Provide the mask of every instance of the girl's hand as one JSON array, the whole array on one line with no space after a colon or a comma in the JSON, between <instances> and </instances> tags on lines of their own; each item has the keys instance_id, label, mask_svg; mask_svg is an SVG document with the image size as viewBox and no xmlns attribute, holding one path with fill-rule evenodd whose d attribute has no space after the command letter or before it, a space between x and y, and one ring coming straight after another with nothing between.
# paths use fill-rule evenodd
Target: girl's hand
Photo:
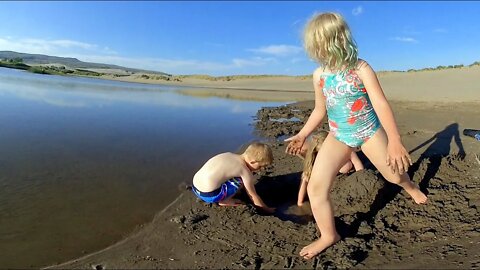
<instances>
[{"instance_id":1,"label":"girl's hand","mask_svg":"<svg viewBox=\"0 0 480 270\"><path fill-rule=\"evenodd\" d=\"M293 155L297 155L301 154L302 148L302 147L305 142L306 137L297 134L289 138L285 139L285 142L289 142L289 143L286 148L286 153Z\"/></svg>"},{"instance_id":2,"label":"girl's hand","mask_svg":"<svg viewBox=\"0 0 480 270\"><path fill-rule=\"evenodd\" d=\"M389 142L388 144L386 164L391 167L392 173L398 171L400 175L408 171L409 166L413 165L411 158L409 154L401 142Z\"/></svg>"}]
</instances>

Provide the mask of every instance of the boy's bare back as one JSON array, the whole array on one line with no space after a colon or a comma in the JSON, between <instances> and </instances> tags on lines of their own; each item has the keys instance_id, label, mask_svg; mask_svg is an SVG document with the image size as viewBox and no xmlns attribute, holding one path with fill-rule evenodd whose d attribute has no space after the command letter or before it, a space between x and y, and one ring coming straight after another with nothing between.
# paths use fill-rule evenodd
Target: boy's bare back
<instances>
[{"instance_id":1,"label":"boy's bare back","mask_svg":"<svg viewBox=\"0 0 480 270\"><path fill-rule=\"evenodd\" d=\"M209 192L218 188L226 181L234 177L241 177L247 174L251 175L252 174L247 166L245 161L242 155L226 152L217 155L208 160L194 176L193 181L194 186L199 190L203 192Z\"/></svg>"}]
</instances>

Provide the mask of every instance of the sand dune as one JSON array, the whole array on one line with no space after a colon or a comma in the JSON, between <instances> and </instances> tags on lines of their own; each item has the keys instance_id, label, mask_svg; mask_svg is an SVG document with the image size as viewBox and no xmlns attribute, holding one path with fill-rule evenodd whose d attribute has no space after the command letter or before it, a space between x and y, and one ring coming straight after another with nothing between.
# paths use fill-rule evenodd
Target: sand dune
<instances>
[{"instance_id":1,"label":"sand dune","mask_svg":"<svg viewBox=\"0 0 480 270\"><path fill-rule=\"evenodd\" d=\"M390 100L401 101L446 102L480 102L480 87L478 83L480 76L480 66L428 71L408 72L382 72L377 75L386 95ZM299 101L312 99L313 90L311 78L289 77L265 77L238 79L227 81L220 80L214 81L192 77L182 78L182 82L174 81L167 81L141 78L137 75L128 77L108 78L118 80L183 86L202 87L200 88L190 88L181 92L192 95L213 96L246 99ZM252 91L254 90L265 90L263 91Z\"/></svg>"}]
</instances>

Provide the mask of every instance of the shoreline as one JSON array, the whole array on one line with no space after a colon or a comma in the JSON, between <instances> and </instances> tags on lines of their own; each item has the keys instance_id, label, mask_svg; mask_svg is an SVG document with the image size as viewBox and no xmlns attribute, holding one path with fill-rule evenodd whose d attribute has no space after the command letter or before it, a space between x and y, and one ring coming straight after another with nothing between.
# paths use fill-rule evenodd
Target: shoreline
<instances>
[{"instance_id":1,"label":"shoreline","mask_svg":"<svg viewBox=\"0 0 480 270\"><path fill-rule=\"evenodd\" d=\"M103 80L154 85L174 86L184 88L178 91L181 94L200 97L216 97L246 100L269 101L284 101L291 102L313 100L314 93L311 79L306 79L302 77L287 76L248 78L239 78L228 81L213 81L191 77L185 77L182 82L150 79L141 78L139 73L125 77L116 77L112 75L94 76L73 76L84 78L93 78ZM385 72L377 75L388 101L405 102L448 103L480 103L480 96L477 81L480 76L480 66L475 66L456 69L433 70L414 72Z\"/></svg>"},{"instance_id":2,"label":"shoreline","mask_svg":"<svg viewBox=\"0 0 480 270\"><path fill-rule=\"evenodd\" d=\"M339 176L333 191L336 222L343 237L341 241L312 261L303 261L297 254L300 248L318 236L310 213L293 206L302 164L298 159L284 154L284 144L280 141L272 142L275 157L274 166L258 176L257 190L267 204L275 206L280 212L273 216L262 215L252 207L225 208L201 203L189 191L185 191L166 208L157 214L151 222L146 224L119 242L100 251L57 265L49 266L45 269L102 267L107 268L282 268L312 269L328 265L343 268L373 268L398 267L411 268L428 267L469 268L477 266L480 258L476 248L480 242L480 230L474 228L480 222L478 214L480 210L480 168L473 157L474 153L480 153L480 144L474 140L461 134L461 128L474 127L478 119L472 112L478 112L478 105L466 106L453 111L447 105L429 109L420 104L392 102L404 143L409 150L420 145L433 136L437 138L431 145L425 145L413 153L414 165L413 180L428 188L430 200L429 205L417 206L406 195L380 180L375 170L366 163L367 170ZM262 110L270 118L285 118L292 110L305 118L314 101L308 101ZM274 139L279 135L273 126L258 127L266 136ZM303 123L284 123L287 134L294 134ZM424 182L433 165L438 166L434 177ZM459 158L456 153L463 149L467 154L464 160ZM459 136L462 143L461 147L455 144L454 136ZM451 230L458 231L452 235ZM216 256L223 253L222 258Z\"/></svg>"},{"instance_id":3,"label":"shoreline","mask_svg":"<svg viewBox=\"0 0 480 270\"><path fill-rule=\"evenodd\" d=\"M185 193L180 193L174 200L163 209L154 215L152 221L139 225L135 231L131 232L128 236L114 244L109 246L105 248L83 256L78 258L73 259L56 265L52 265L44 267L41 267L41 269L51 269L60 267L60 268L66 265L74 263L78 261L85 260L96 255L106 252L114 248L123 244L139 233L142 228L151 224L162 215L166 212L172 207L181 199L185 196Z\"/></svg>"}]
</instances>

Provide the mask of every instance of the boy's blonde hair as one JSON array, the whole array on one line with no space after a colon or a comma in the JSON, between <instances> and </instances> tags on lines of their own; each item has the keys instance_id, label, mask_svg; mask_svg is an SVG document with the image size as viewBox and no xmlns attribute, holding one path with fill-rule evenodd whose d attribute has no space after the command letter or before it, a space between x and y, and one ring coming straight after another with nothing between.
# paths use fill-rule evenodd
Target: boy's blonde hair
<instances>
[{"instance_id":1,"label":"boy's blonde hair","mask_svg":"<svg viewBox=\"0 0 480 270\"><path fill-rule=\"evenodd\" d=\"M328 135L328 133L329 132L321 130L318 134L312 136L312 141L307 150L304 161L304 167L302 175L303 180L304 179L310 179L311 174L313 166L314 163L317 155L321 147L321 146Z\"/></svg>"},{"instance_id":2,"label":"boy's blonde hair","mask_svg":"<svg viewBox=\"0 0 480 270\"><path fill-rule=\"evenodd\" d=\"M310 58L311 58L331 70L339 70L345 68L353 68L356 66L358 59L358 52L356 43L352 36L349 28L342 16L336 13L322 13L320 14L315 14L308 22L304 30L304 47Z\"/></svg>"},{"instance_id":3,"label":"boy's blonde hair","mask_svg":"<svg viewBox=\"0 0 480 270\"><path fill-rule=\"evenodd\" d=\"M273 154L271 148L267 145L263 143L257 142L253 142L248 146L244 152L245 156L246 155L257 162L264 164L271 164L273 161Z\"/></svg>"}]
</instances>

